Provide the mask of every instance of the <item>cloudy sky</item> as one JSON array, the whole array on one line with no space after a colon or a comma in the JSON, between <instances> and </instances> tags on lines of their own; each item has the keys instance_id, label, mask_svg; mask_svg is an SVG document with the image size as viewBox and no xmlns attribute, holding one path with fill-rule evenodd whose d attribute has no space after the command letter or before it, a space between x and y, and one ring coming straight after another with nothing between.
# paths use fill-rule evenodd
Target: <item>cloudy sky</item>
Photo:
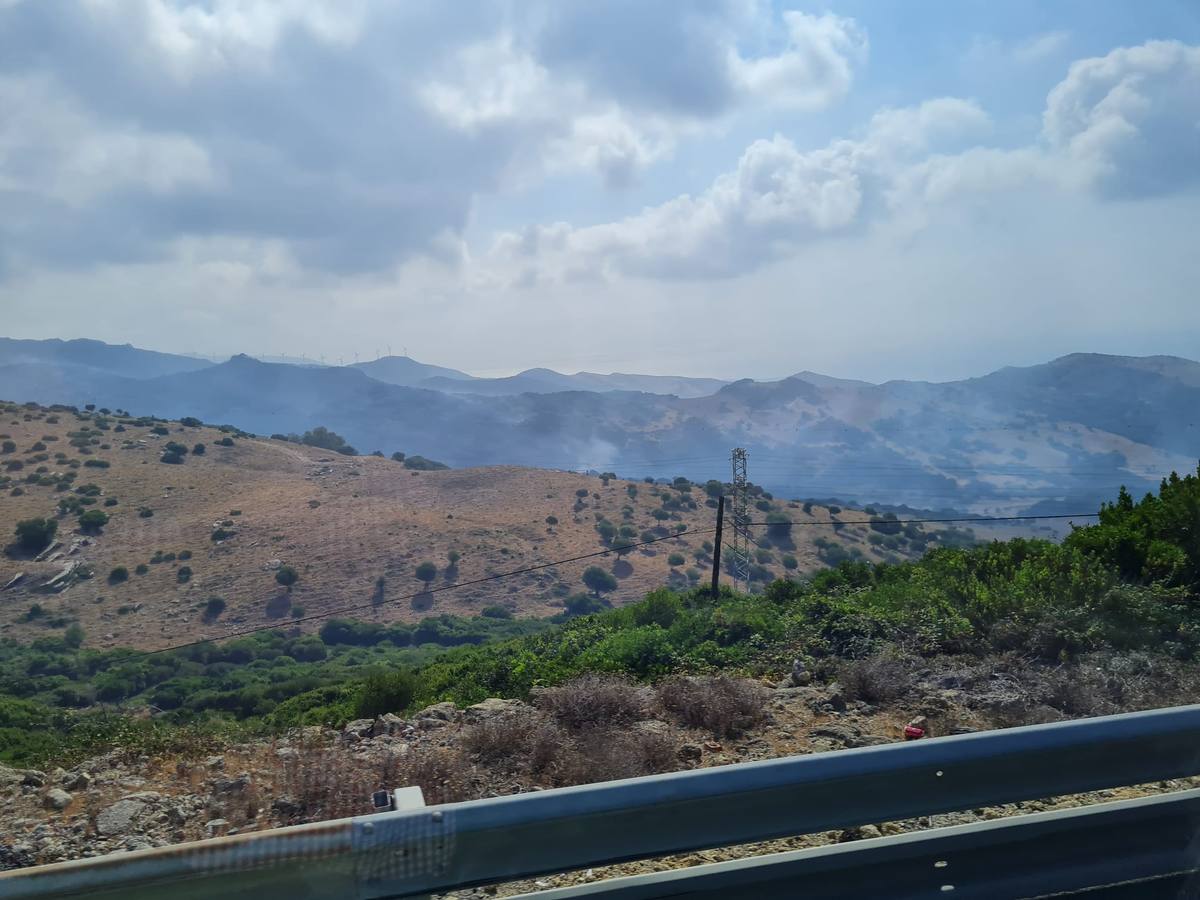
<instances>
[{"instance_id":1,"label":"cloudy sky","mask_svg":"<svg viewBox=\"0 0 1200 900\"><path fill-rule=\"evenodd\" d=\"M531 367L776 378L805 368L854 378L954 378L1079 350L1200 357L1200 6L1193 0L1118 0L770 3L751 0L403 3L363 0L0 0L0 332L14 337L88 337L182 352L364 358L391 351L488 375Z\"/></svg>"}]
</instances>

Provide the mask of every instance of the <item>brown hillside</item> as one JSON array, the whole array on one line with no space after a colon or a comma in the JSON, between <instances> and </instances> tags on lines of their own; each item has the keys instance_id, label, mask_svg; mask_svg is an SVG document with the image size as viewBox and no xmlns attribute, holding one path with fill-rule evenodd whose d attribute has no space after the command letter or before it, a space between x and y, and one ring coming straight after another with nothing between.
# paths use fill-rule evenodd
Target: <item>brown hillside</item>
<instances>
[{"instance_id":1,"label":"brown hillside","mask_svg":"<svg viewBox=\"0 0 1200 900\"><path fill-rule=\"evenodd\" d=\"M24 572L20 582L0 592L0 635L29 640L77 622L85 629L88 646L153 648L194 639L221 637L229 632L355 605L364 605L353 617L408 621L442 613L472 615L488 604L502 603L518 614L540 616L558 613L566 595L584 590L579 578L587 565L600 564L619 579L611 601L627 602L658 586L708 578L712 560L702 551L712 532L682 535L630 553L565 564L489 583L438 591L449 585L603 550L596 517L635 528L638 538L645 530L712 529L716 517L699 485L686 494L664 486L557 471L510 467L415 472L387 458L351 457L277 440L233 436L231 448L215 443L231 435L209 426L187 427L172 421L165 437L123 415L92 418L67 411L6 405L0 415L0 432L18 448L0 459L0 530L9 541L19 520L57 515L59 547L39 562L10 549L0 560L0 587ZM794 553L801 573L822 566L814 540L824 538L860 548L866 559L883 559L862 526L845 526L836 535L830 527L793 529L795 550L771 546L766 568L783 577L782 554ZM87 509L102 509L112 518L99 534L82 534L75 513L58 514L58 504L88 484L100 488ZM774 502L796 522L830 521L829 509ZM174 466L159 460L168 441L207 447ZM432 592L412 598L422 587L413 570L426 559L439 567ZM274 579L280 565L294 566L300 576L290 595ZM218 621L205 623L201 609L215 595L228 601ZM652 517L665 498L683 503L664 521ZM129 580L113 584L108 575L122 565ZM75 569L56 587L46 583L72 565ZM446 564L451 550L462 555L456 570ZM685 565L669 565L674 552L686 557ZM65 490L58 487L69 472L77 473ZM193 570L189 581L180 581L183 565ZM42 614L29 621L32 604L39 604ZM214 541L217 528L233 534Z\"/></svg>"}]
</instances>

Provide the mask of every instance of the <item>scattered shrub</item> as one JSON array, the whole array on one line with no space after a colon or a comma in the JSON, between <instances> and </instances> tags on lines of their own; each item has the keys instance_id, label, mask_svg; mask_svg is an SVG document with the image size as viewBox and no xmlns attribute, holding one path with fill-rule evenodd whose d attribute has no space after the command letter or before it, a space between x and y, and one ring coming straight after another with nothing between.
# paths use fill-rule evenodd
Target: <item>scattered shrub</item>
<instances>
[{"instance_id":1,"label":"scattered shrub","mask_svg":"<svg viewBox=\"0 0 1200 900\"><path fill-rule=\"evenodd\" d=\"M903 696L912 688L914 660L893 651L886 651L866 658L844 661L837 668L837 677L847 697L861 700L874 704L890 702Z\"/></svg>"},{"instance_id":2,"label":"scattered shrub","mask_svg":"<svg viewBox=\"0 0 1200 900\"><path fill-rule=\"evenodd\" d=\"M90 509L80 514L78 521L80 528L86 533L97 533L109 522L109 516L100 509Z\"/></svg>"},{"instance_id":3,"label":"scattered shrub","mask_svg":"<svg viewBox=\"0 0 1200 900\"><path fill-rule=\"evenodd\" d=\"M705 678L673 677L660 684L657 690L658 701L663 708L676 716L686 726L706 729L718 735L735 736L758 724L764 717L768 693L763 686L754 682L719 675Z\"/></svg>"},{"instance_id":4,"label":"scattered shrub","mask_svg":"<svg viewBox=\"0 0 1200 900\"><path fill-rule=\"evenodd\" d=\"M626 678L588 673L574 678L558 686L540 689L534 692L534 701L538 707L548 712L560 723L570 729L577 730L589 727L627 724L647 718L652 694L651 690Z\"/></svg>"},{"instance_id":5,"label":"scattered shrub","mask_svg":"<svg viewBox=\"0 0 1200 900\"><path fill-rule=\"evenodd\" d=\"M181 566L176 573L178 583L185 584L191 579L193 573L191 568L188 566Z\"/></svg>"},{"instance_id":6,"label":"scattered shrub","mask_svg":"<svg viewBox=\"0 0 1200 900\"><path fill-rule=\"evenodd\" d=\"M39 553L51 544L56 534L58 525L56 520L49 518L34 518L20 521L15 525L15 534L19 548L28 553Z\"/></svg>"},{"instance_id":7,"label":"scattered shrub","mask_svg":"<svg viewBox=\"0 0 1200 900\"><path fill-rule=\"evenodd\" d=\"M215 621L225 610L227 605L225 599L218 596L213 596L208 599L205 604L203 614L204 621L210 623Z\"/></svg>"},{"instance_id":8,"label":"scattered shrub","mask_svg":"<svg viewBox=\"0 0 1200 900\"><path fill-rule=\"evenodd\" d=\"M108 577L109 584L117 584L127 581L129 577L128 569L124 566L117 566L112 569Z\"/></svg>"},{"instance_id":9,"label":"scattered shrub","mask_svg":"<svg viewBox=\"0 0 1200 900\"><path fill-rule=\"evenodd\" d=\"M585 585L598 597L603 593L615 590L619 586L616 578L609 572L598 566L589 566L584 572L581 579Z\"/></svg>"},{"instance_id":10,"label":"scattered shrub","mask_svg":"<svg viewBox=\"0 0 1200 900\"><path fill-rule=\"evenodd\" d=\"M275 573L275 581L289 590L298 581L299 577L297 570L289 565L283 565Z\"/></svg>"},{"instance_id":11,"label":"scattered shrub","mask_svg":"<svg viewBox=\"0 0 1200 900\"><path fill-rule=\"evenodd\" d=\"M403 712L412 702L418 686L417 678L410 671L401 669L397 670L373 672L363 682L355 702L355 713L357 718L374 718L388 712L397 713Z\"/></svg>"}]
</instances>

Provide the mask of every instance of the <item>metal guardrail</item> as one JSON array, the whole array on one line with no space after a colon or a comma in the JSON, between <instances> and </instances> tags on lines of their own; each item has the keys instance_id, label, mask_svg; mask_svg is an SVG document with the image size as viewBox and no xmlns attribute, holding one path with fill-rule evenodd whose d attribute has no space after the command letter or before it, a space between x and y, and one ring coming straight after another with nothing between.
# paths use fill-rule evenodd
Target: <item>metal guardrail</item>
<instances>
[{"instance_id":1,"label":"metal guardrail","mask_svg":"<svg viewBox=\"0 0 1200 900\"><path fill-rule=\"evenodd\" d=\"M1200 705L711 768L347 819L0 873L0 898L210 898L383 898L406 897L636 859L918 816L1200 774ZM628 897L690 896L673 874L658 893L628 893ZM887 846L907 846L936 833L882 839ZM985 847L991 830L979 827L962 839ZM818 855L856 868L867 857ZM1024 816L1008 822L1011 828L1031 827L1044 819ZM853 852L874 851L878 841L851 844ZM1113 818L1086 819L1102 831ZM710 873L689 869L698 879ZM1097 866L1112 859L1097 855Z\"/></svg>"}]
</instances>

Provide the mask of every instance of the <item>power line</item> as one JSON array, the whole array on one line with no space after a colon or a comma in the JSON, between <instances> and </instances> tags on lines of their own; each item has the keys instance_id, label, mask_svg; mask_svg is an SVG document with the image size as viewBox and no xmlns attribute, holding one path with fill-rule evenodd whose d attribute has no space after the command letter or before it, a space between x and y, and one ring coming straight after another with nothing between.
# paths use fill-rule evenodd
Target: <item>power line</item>
<instances>
[{"instance_id":1,"label":"power line","mask_svg":"<svg viewBox=\"0 0 1200 900\"><path fill-rule=\"evenodd\" d=\"M689 529L653 539L618 545L594 552L434 588L395 598L391 603L398 603L427 595L491 582L578 561L605 556L615 552L631 550L659 542L676 539L686 535L715 533L715 527ZM238 630L213 638L202 639L147 651L135 651L111 661L115 663L123 663L174 651L291 626L360 610L377 608L373 602L342 606L338 608L293 619L287 625L271 624ZM1013 521L1096 517L1099 513L1081 513L1022 516L971 517L916 519L884 519L877 517L872 519L819 522L792 522L790 527L820 526L829 527L844 525L886 522L890 524L955 523ZM785 523L747 522L747 526L764 526Z\"/></svg>"},{"instance_id":2,"label":"power line","mask_svg":"<svg viewBox=\"0 0 1200 900\"><path fill-rule=\"evenodd\" d=\"M714 528L690 529L661 537L612 547L600 551L536 565L475 579L428 589L393 599L393 604L440 592L476 585L529 573L565 564L608 555L618 551L624 551L692 534L712 533ZM215 638L202 639L147 651L137 651L118 660L124 662L173 651L276 629L285 626L276 624L269 624L230 632ZM347 605L335 609L296 618L286 624L290 626L369 608L377 608L373 602Z\"/></svg>"}]
</instances>

